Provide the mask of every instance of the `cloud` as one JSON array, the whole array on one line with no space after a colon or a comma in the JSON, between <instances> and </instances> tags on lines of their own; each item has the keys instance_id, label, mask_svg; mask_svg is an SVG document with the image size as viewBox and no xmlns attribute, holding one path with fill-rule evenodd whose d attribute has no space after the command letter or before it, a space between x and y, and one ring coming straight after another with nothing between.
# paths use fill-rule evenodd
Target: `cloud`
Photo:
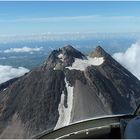
<instances>
[{"instance_id":1,"label":"cloud","mask_svg":"<svg viewBox=\"0 0 140 140\"><path fill-rule=\"evenodd\" d=\"M0 57L0 60L5 60L7 58L5 57Z\"/></svg>"},{"instance_id":2,"label":"cloud","mask_svg":"<svg viewBox=\"0 0 140 140\"><path fill-rule=\"evenodd\" d=\"M25 47L27 46L20 48L12 48L5 50L4 49L4 53L11 53L15 52L18 53L27 52L31 53L40 51L44 48L40 47L36 48Z\"/></svg>"},{"instance_id":3,"label":"cloud","mask_svg":"<svg viewBox=\"0 0 140 140\"><path fill-rule=\"evenodd\" d=\"M140 79L140 44L139 42L135 42L137 43L131 45L125 52L121 52L113 54L113 57L120 63L125 67L131 72L139 79Z\"/></svg>"},{"instance_id":4,"label":"cloud","mask_svg":"<svg viewBox=\"0 0 140 140\"><path fill-rule=\"evenodd\" d=\"M135 39L139 38L140 34L140 33L136 32L129 32L113 33L109 33L103 32L105 33L97 32L89 31L91 32L50 32L34 34L22 35L0 35L0 43L4 44L16 42L29 42L38 41L42 42L47 41L73 41L78 40L97 39L103 40L105 39L120 38L135 38ZM1 49L0 51L1 53Z\"/></svg>"},{"instance_id":5,"label":"cloud","mask_svg":"<svg viewBox=\"0 0 140 140\"><path fill-rule=\"evenodd\" d=\"M133 20L135 21L140 20L140 17L138 16L111 16L95 15L84 15L78 16L78 15L76 16L65 16L49 17L43 17L39 18L41 17L29 18L23 18L9 19L11 20L7 19L0 19L0 22L15 22L13 23L18 22L44 22L46 23L51 22L57 22L76 21L80 22L81 21L88 21L86 22L93 21L105 21L103 20L112 21L112 20L119 21L117 20L124 21L128 21Z\"/></svg>"},{"instance_id":6,"label":"cloud","mask_svg":"<svg viewBox=\"0 0 140 140\"><path fill-rule=\"evenodd\" d=\"M104 17L103 16L93 15L89 15L85 16L64 16L50 17L43 17L39 18L41 17L29 18L24 18L10 19L11 20L7 19L0 19L0 22L47 22L45 23L50 22L58 22L69 21L73 20L71 21L75 20L74 21L93 20L101 20L99 19Z\"/></svg>"},{"instance_id":7,"label":"cloud","mask_svg":"<svg viewBox=\"0 0 140 140\"><path fill-rule=\"evenodd\" d=\"M29 72L29 70L23 67L14 68L14 67L6 65L0 65L0 83L6 82L7 81L13 78L21 76L28 72Z\"/></svg>"},{"instance_id":8,"label":"cloud","mask_svg":"<svg viewBox=\"0 0 140 140\"><path fill-rule=\"evenodd\" d=\"M3 30L1 30L1 34L7 34L7 35L11 34L16 30L17 33L20 34L38 33L40 32L40 33L44 31L56 32L67 31L84 31L103 32L128 32L126 31L133 32L133 31L137 32L140 30L139 26L140 22L140 16L115 16L96 15L92 14L94 15L84 15L78 16L80 15L70 16L55 16L49 17L45 16L43 17L27 17L10 18L10 19L3 17L5 18L0 18L0 21L1 27ZM20 28L20 27L24 26L21 24L24 24L25 26L24 27L27 31L24 30ZM7 27L9 30L8 32L4 30ZM5 44L7 41L6 39ZM28 26L26 26L27 23ZM114 27L115 25L115 29ZM30 30L29 28L30 26Z\"/></svg>"}]
</instances>

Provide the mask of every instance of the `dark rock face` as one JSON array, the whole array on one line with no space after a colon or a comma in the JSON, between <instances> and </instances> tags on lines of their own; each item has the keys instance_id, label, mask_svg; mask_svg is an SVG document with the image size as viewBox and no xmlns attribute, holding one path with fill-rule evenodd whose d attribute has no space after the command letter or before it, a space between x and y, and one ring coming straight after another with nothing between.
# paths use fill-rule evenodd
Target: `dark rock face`
<instances>
[{"instance_id":1,"label":"dark rock face","mask_svg":"<svg viewBox=\"0 0 140 140\"><path fill-rule=\"evenodd\" d=\"M74 61L74 58L78 58L81 59L85 58L84 54L83 54L74 48L70 45L68 45L66 46L61 49L52 51L52 52L49 56L46 62L44 63L43 68L44 69L63 69L68 66L71 66Z\"/></svg>"},{"instance_id":2,"label":"dark rock face","mask_svg":"<svg viewBox=\"0 0 140 140\"><path fill-rule=\"evenodd\" d=\"M10 86L12 84L20 78L19 76L18 78L14 78L5 82L1 84L0 85L0 90L3 90Z\"/></svg>"},{"instance_id":3,"label":"dark rock face","mask_svg":"<svg viewBox=\"0 0 140 140\"><path fill-rule=\"evenodd\" d=\"M98 46L97 46L95 50L96 51L91 52L90 56L94 58L95 57L106 57L110 54L108 54L104 51L102 47Z\"/></svg>"},{"instance_id":4,"label":"dark rock face","mask_svg":"<svg viewBox=\"0 0 140 140\"><path fill-rule=\"evenodd\" d=\"M31 71L25 75L17 79L14 79L10 81L0 85L0 138L31 138L36 135L44 131L53 131L58 123L63 124L59 126L61 127L65 124L64 122L60 123L70 116L70 122L75 122L80 120L87 119L95 117L104 115L119 114L130 113L134 111L136 107L140 100L140 81L128 71L117 62L108 54L100 47L97 47L95 51L91 53L91 57L103 57L104 61L102 64L97 66L93 65L89 66L83 71L73 69L65 68L68 66L72 66L76 58L83 60L87 58L82 53L72 47L73 46L68 45L61 49L53 51L50 55L45 63L39 68ZM64 93L64 99L62 98Z\"/></svg>"},{"instance_id":5,"label":"dark rock face","mask_svg":"<svg viewBox=\"0 0 140 140\"><path fill-rule=\"evenodd\" d=\"M1 105L4 108L1 115L1 126L0 124L1 129L2 131L3 127L6 127L8 121L12 121L15 114L20 121L21 125L25 126L23 128L19 128L19 126L17 129L21 129L25 128L24 133L24 134L21 133L23 137L27 138L32 135L30 133L34 135L37 133L47 129L49 131L53 129L57 121L59 115L58 112L58 105L60 101L61 94L64 89L65 84L64 81L64 75L62 71L36 71L36 70L31 72L17 82L16 82L8 89L1 93L0 99L1 103ZM6 137L11 137L11 134L8 133L10 132L4 131L5 135L1 138ZM8 98L4 100L5 96L9 97ZM11 124L10 124L12 128L15 125ZM12 129L16 130L16 127ZM19 122L14 122L17 123Z\"/></svg>"}]
</instances>

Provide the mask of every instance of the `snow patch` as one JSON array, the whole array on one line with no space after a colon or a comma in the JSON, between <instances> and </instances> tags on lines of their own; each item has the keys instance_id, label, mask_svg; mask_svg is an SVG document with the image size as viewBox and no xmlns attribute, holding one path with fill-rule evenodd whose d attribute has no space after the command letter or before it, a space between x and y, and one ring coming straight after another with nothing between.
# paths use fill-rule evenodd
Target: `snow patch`
<instances>
[{"instance_id":1,"label":"snow patch","mask_svg":"<svg viewBox=\"0 0 140 140\"><path fill-rule=\"evenodd\" d=\"M4 91L8 88L4 88L3 91Z\"/></svg>"},{"instance_id":2,"label":"snow patch","mask_svg":"<svg viewBox=\"0 0 140 140\"><path fill-rule=\"evenodd\" d=\"M58 58L62 58L63 56L63 54L59 54L58 57Z\"/></svg>"},{"instance_id":3,"label":"snow patch","mask_svg":"<svg viewBox=\"0 0 140 140\"><path fill-rule=\"evenodd\" d=\"M71 70L74 69L84 71L87 67L92 65L97 66L101 65L104 61L104 58L102 57L94 57L96 58L86 57L88 58L83 60L81 59L75 58L75 62L71 65L73 66L67 67L65 67Z\"/></svg>"},{"instance_id":4,"label":"snow patch","mask_svg":"<svg viewBox=\"0 0 140 140\"><path fill-rule=\"evenodd\" d=\"M64 61L64 55L62 53L58 55L58 58L62 61Z\"/></svg>"},{"instance_id":5,"label":"snow patch","mask_svg":"<svg viewBox=\"0 0 140 140\"><path fill-rule=\"evenodd\" d=\"M67 92L67 103L68 107L67 108L64 106L64 102L65 96L64 91L62 91L61 100L58 107L59 114L59 118L56 125L54 129L55 130L62 127L66 126L70 124L71 116L72 107L73 103L73 87L69 86L68 81L67 83L66 79L65 77L65 81Z\"/></svg>"}]
</instances>

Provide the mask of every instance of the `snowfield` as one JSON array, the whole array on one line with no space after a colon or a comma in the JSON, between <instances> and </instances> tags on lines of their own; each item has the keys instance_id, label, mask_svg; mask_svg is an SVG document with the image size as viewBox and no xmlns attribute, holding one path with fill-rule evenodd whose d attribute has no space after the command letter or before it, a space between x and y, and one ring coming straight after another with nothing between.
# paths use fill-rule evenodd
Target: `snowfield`
<instances>
[{"instance_id":1,"label":"snowfield","mask_svg":"<svg viewBox=\"0 0 140 140\"><path fill-rule=\"evenodd\" d=\"M63 127L70 124L71 116L72 107L73 103L73 87L69 86L68 82L67 81L65 77L65 81L67 92L67 103L68 107L67 108L64 106L64 102L65 96L64 91L62 91L61 99L60 103L58 107L59 114L59 118L56 125L54 129L55 130L59 128Z\"/></svg>"},{"instance_id":2,"label":"snowfield","mask_svg":"<svg viewBox=\"0 0 140 140\"><path fill-rule=\"evenodd\" d=\"M104 61L104 58L102 57L96 58L98 57L93 58L89 57L86 57L88 58L83 60L81 59L75 58L75 62L71 65L73 66L67 67L65 67L71 70L73 69L78 70L85 71L85 70L87 67L92 65L97 66L101 65Z\"/></svg>"},{"instance_id":3,"label":"snowfield","mask_svg":"<svg viewBox=\"0 0 140 140\"><path fill-rule=\"evenodd\" d=\"M63 54L59 54L58 57L61 61L64 61L64 57Z\"/></svg>"}]
</instances>

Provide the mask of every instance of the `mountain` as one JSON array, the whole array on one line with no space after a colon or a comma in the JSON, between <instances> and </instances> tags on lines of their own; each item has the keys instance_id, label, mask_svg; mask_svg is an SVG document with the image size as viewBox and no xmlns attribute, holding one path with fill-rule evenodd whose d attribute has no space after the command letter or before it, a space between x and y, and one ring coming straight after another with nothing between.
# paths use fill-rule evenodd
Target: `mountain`
<instances>
[{"instance_id":1,"label":"mountain","mask_svg":"<svg viewBox=\"0 0 140 140\"><path fill-rule=\"evenodd\" d=\"M116 61L104 50L99 45L88 57L71 46L68 45L60 49L52 51L47 60L43 63L41 67L32 70L28 73L23 76L6 83L0 85L0 138L31 138L36 135L44 131L48 131L49 132L74 122L79 121L85 119L101 116L115 114L119 114L132 113L135 109L140 100L140 81L133 75Z\"/></svg>"}]
</instances>

